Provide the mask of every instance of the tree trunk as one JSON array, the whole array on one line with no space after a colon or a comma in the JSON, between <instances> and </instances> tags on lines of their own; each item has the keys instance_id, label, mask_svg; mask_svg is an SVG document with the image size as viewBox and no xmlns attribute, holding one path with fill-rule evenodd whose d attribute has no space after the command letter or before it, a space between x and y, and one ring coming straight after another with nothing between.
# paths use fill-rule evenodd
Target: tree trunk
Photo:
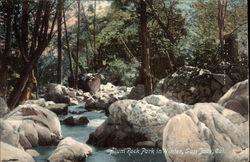
<instances>
[{"instance_id":1,"label":"tree trunk","mask_svg":"<svg viewBox=\"0 0 250 162\"><path fill-rule=\"evenodd\" d=\"M28 81L31 73L35 64L35 62L39 59L37 58L38 59L33 59L32 61L28 63L24 70L24 72L21 76L18 82L14 88L14 89L11 94L8 101L8 105L10 109L13 109L17 104L18 103L23 92L25 87L26 87Z\"/></svg>"},{"instance_id":2,"label":"tree trunk","mask_svg":"<svg viewBox=\"0 0 250 162\"><path fill-rule=\"evenodd\" d=\"M225 43L224 34L225 27L224 25L226 13L227 7L227 0L218 0L218 22L219 34L220 46L221 52L220 50L221 58L224 58L226 54L225 55L224 47Z\"/></svg>"},{"instance_id":3,"label":"tree trunk","mask_svg":"<svg viewBox=\"0 0 250 162\"><path fill-rule=\"evenodd\" d=\"M67 51L69 59L70 67L71 76L73 80L74 82L75 80L75 76L73 68L72 58L72 54L70 49L69 40L68 34L66 21L65 10L63 10L63 14L64 22L65 35L67 47Z\"/></svg>"},{"instance_id":4,"label":"tree trunk","mask_svg":"<svg viewBox=\"0 0 250 162\"><path fill-rule=\"evenodd\" d=\"M75 88L78 89L78 78L79 62L79 41L80 37L79 39L80 35L80 0L78 0L78 19L77 34L77 48L76 55L76 59L77 63L76 61L75 77L75 83L74 81L75 85Z\"/></svg>"},{"instance_id":5,"label":"tree trunk","mask_svg":"<svg viewBox=\"0 0 250 162\"><path fill-rule=\"evenodd\" d=\"M149 95L152 93L153 89L153 83L151 69L151 42L149 34L147 27L147 12L146 10L147 6L145 1L144 0L140 0L140 17L141 37L143 52L141 71L141 72L145 87L145 95Z\"/></svg>"},{"instance_id":6,"label":"tree trunk","mask_svg":"<svg viewBox=\"0 0 250 162\"><path fill-rule=\"evenodd\" d=\"M5 26L6 31L5 38L5 45L3 55L1 60L0 61L0 75L1 73L0 82L0 96L6 99L7 98L8 86L8 81L7 83L8 77L8 68L7 64L8 62L8 58L11 54L12 38L12 34L13 12L13 5L11 0L7 0L3 2L7 12L5 16L6 25Z\"/></svg>"},{"instance_id":7,"label":"tree trunk","mask_svg":"<svg viewBox=\"0 0 250 162\"><path fill-rule=\"evenodd\" d=\"M93 42L94 56L94 63L93 61L94 65L93 63L95 71L97 72L98 62L98 55L96 47L96 0L94 0L94 12L93 27Z\"/></svg>"},{"instance_id":8,"label":"tree trunk","mask_svg":"<svg viewBox=\"0 0 250 162\"><path fill-rule=\"evenodd\" d=\"M24 90L20 98L19 104L21 104L26 101L30 99L32 95L33 89L37 87L37 82L34 71L33 69L31 73L29 76L29 78L26 85Z\"/></svg>"},{"instance_id":9,"label":"tree trunk","mask_svg":"<svg viewBox=\"0 0 250 162\"><path fill-rule=\"evenodd\" d=\"M23 93L29 79L30 75L36 64L38 60L49 43L50 42L53 35L53 31L55 22L57 15L57 9L53 20L53 21L50 26L50 16L53 15L52 12L52 6L51 1L39 1L37 5L37 11L35 15L34 16L34 27L31 36L30 34L31 38L30 40L32 40L30 47L29 54L27 60L28 60L26 64L25 64L22 72L20 76L20 78L15 86L13 91L12 91L7 103L8 103L9 108L12 109L16 106L19 101L22 94ZM17 40L20 39L20 30L23 32L23 30L17 28L19 27L17 26L16 25L15 35ZM20 51L22 50L21 47L22 48L20 43L21 41L20 40L16 42L18 42L20 49ZM24 57L27 55L21 52L23 56ZM28 41L26 40L21 40L24 41ZM38 30L41 29L42 27L42 30Z\"/></svg>"},{"instance_id":10,"label":"tree trunk","mask_svg":"<svg viewBox=\"0 0 250 162\"><path fill-rule=\"evenodd\" d=\"M61 41L62 33L62 29L61 24L62 26L62 12L63 4L63 0L58 0L58 15L57 20L58 26L57 24L58 28L58 41L57 39L58 45L57 43L58 47L58 58L57 73L57 83L60 84L62 83L62 39Z\"/></svg>"}]
</instances>

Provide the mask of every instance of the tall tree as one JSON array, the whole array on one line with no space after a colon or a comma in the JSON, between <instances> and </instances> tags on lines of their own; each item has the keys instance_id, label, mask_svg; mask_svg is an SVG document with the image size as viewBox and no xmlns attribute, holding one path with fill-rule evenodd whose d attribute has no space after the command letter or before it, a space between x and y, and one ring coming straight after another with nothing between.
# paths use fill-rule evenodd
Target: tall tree
<instances>
[{"instance_id":1,"label":"tall tree","mask_svg":"<svg viewBox=\"0 0 250 162\"><path fill-rule=\"evenodd\" d=\"M79 43L80 39L80 0L78 0L78 14L77 18L78 17L77 32L77 43L76 56L76 60L75 79L74 83L76 90L78 87L78 80L79 64L79 45L80 41Z\"/></svg>"},{"instance_id":2,"label":"tall tree","mask_svg":"<svg viewBox=\"0 0 250 162\"><path fill-rule=\"evenodd\" d=\"M0 96L4 97L5 99L7 96L7 85L8 71L8 67L7 62L8 64L8 58L11 54L12 41L12 37L13 27L12 28L13 22L13 1L11 0L5 0L1 3L3 3L3 8L5 9L5 13L6 13L4 17L5 25L5 45L3 55L1 60L0 61L0 71L1 75L0 84Z\"/></svg>"},{"instance_id":3,"label":"tall tree","mask_svg":"<svg viewBox=\"0 0 250 162\"><path fill-rule=\"evenodd\" d=\"M73 68L72 55L70 48L69 42L69 38L68 33L67 26L65 12L65 8L63 11L63 17L64 21L63 19L64 24L65 36L67 48L68 58L69 56L70 70L71 74L70 74L74 83L75 80L75 76Z\"/></svg>"},{"instance_id":4,"label":"tall tree","mask_svg":"<svg viewBox=\"0 0 250 162\"><path fill-rule=\"evenodd\" d=\"M57 83L60 84L61 84L62 80L62 18L63 4L63 0L58 0L57 7L58 12L57 19L58 35L57 45L58 51L58 57L57 74Z\"/></svg>"},{"instance_id":5,"label":"tall tree","mask_svg":"<svg viewBox=\"0 0 250 162\"><path fill-rule=\"evenodd\" d=\"M151 71L151 41L149 33L147 26L147 5L145 1L144 0L140 0L140 20L141 38L143 51L141 71L143 81L144 81L145 90L145 94L148 95L149 95L152 93L153 89L153 81Z\"/></svg>"},{"instance_id":6,"label":"tall tree","mask_svg":"<svg viewBox=\"0 0 250 162\"><path fill-rule=\"evenodd\" d=\"M21 55L26 62L22 70L20 77L11 94L8 100L8 105L12 110L19 101L21 96L24 91L28 81L37 62L40 57L45 49L48 45L54 34L54 26L56 18L56 12L54 12L54 6L50 0L34 2L35 10L32 10L29 5L31 2L27 0L18 3L23 3L23 7L18 9L23 11L21 16L19 12L15 12L15 19L14 23L15 35L19 48ZM28 15L28 17L24 17L30 9L34 12L31 19ZM26 20L28 23L33 25L31 29L27 31ZM22 36L26 38L26 40L22 40ZM20 15L22 21L20 23ZM28 46L28 50L26 49Z\"/></svg>"},{"instance_id":7,"label":"tall tree","mask_svg":"<svg viewBox=\"0 0 250 162\"><path fill-rule=\"evenodd\" d=\"M221 50L220 53L222 58L225 57L224 48L225 41L224 36L225 26L225 22L227 7L227 0L218 0L218 20L219 36Z\"/></svg>"},{"instance_id":8,"label":"tall tree","mask_svg":"<svg viewBox=\"0 0 250 162\"><path fill-rule=\"evenodd\" d=\"M94 14L93 25L93 43L94 57L94 61L93 66L94 66L96 71L97 71L98 61L98 56L96 48L96 0L94 0L94 6L93 10Z\"/></svg>"}]
</instances>

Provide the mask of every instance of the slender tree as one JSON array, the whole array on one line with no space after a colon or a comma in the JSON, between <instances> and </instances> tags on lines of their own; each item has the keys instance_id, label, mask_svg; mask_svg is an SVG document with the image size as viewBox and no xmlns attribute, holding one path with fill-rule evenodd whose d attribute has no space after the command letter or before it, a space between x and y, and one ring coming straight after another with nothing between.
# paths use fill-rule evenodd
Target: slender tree
<instances>
[{"instance_id":1,"label":"slender tree","mask_svg":"<svg viewBox=\"0 0 250 162\"><path fill-rule=\"evenodd\" d=\"M80 39L80 0L78 0L78 18L77 33L77 45L76 58L76 62L75 77L75 83L74 81L75 85L76 90L78 87L78 79L79 63L79 45L80 41L79 43Z\"/></svg>"},{"instance_id":2,"label":"slender tree","mask_svg":"<svg viewBox=\"0 0 250 162\"><path fill-rule=\"evenodd\" d=\"M99 58L98 53L96 47L96 6L97 8L96 0L94 0L94 6L93 10L94 14L93 25L93 46L94 56L93 65L95 70L97 71L98 64Z\"/></svg>"},{"instance_id":3,"label":"slender tree","mask_svg":"<svg viewBox=\"0 0 250 162\"><path fill-rule=\"evenodd\" d=\"M227 0L218 0L218 23L219 33L219 37L221 50L220 54L221 52L221 57L224 58L225 56L224 50L225 42L224 36L226 35L224 34L225 28L225 22L227 7Z\"/></svg>"},{"instance_id":4,"label":"slender tree","mask_svg":"<svg viewBox=\"0 0 250 162\"><path fill-rule=\"evenodd\" d=\"M144 0L140 0L140 23L141 33L141 37L143 52L141 71L142 78L144 82L145 88L145 95L149 95L152 93L153 89L153 83L151 71L151 42L149 32L147 26L147 5L145 1Z\"/></svg>"},{"instance_id":5,"label":"slender tree","mask_svg":"<svg viewBox=\"0 0 250 162\"><path fill-rule=\"evenodd\" d=\"M64 24L65 36L67 48L68 58L69 56L70 69L72 80L75 81L75 76L73 68L72 58L72 54L70 49L69 40L67 26L66 18L65 13L65 8L63 11L63 17L64 21L63 19Z\"/></svg>"},{"instance_id":6,"label":"slender tree","mask_svg":"<svg viewBox=\"0 0 250 162\"><path fill-rule=\"evenodd\" d=\"M0 61L0 71L1 75L0 80L0 95L5 98L7 97L7 85L8 71L8 67L7 62L8 64L8 58L11 54L12 41L12 37L13 27L12 28L13 22L13 1L11 0L5 0L2 2L5 10L6 14L4 17L5 23L5 45L3 55L1 60Z\"/></svg>"},{"instance_id":7,"label":"slender tree","mask_svg":"<svg viewBox=\"0 0 250 162\"><path fill-rule=\"evenodd\" d=\"M58 12L57 19L58 35L57 43L58 53L58 57L57 74L57 83L60 84L61 84L62 80L62 16L63 4L63 0L58 0L57 7Z\"/></svg>"}]
</instances>

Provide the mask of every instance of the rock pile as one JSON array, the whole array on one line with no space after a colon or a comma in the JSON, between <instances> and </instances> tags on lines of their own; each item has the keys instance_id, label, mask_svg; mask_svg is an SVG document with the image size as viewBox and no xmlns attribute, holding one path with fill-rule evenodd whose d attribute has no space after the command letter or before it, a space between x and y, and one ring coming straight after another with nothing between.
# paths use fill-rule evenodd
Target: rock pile
<instances>
[{"instance_id":1,"label":"rock pile","mask_svg":"<svg viewBox=\"0 0 250 162\"><path fill-rule=\"evenodd\" d=\"M0 149L1 155L0 161L35 161L31 156L36 156L39 154L33 150L29 150L25 151L25 149L40 145L51 145L59 142L62 136L61 133L61 129L58 117L52 112L43 107L39 106L40 105L46 106L47 103L43 100L35 100L31 101L28 101L27 104L18 106L13 110L7 114L4 115L0 120L0 139L1 145ZM0 105L1 111L7 107L5 103ZM6 107L2 107L4 104ZM1 102L5 102L4 100Z\"/></svg>"},{"instance_id":2,"label":"rock pile","mask_svg":"<svg viewBox=\"0 0 250 162\"><path fill-rule=\"evenodd\" d=\"M248 101L248 80L234 85L219 101L219 103L198 103L191 105L176 102L161 95L150 95L138 101L134 100L123 100L113 103L109 108L109 118L89 136L87 143L100 147L143 147L147 146L154 147L162 147L167 161L205 161L209 162L218 161L247 161L249 156L249 141L248 137L249 131L249 123L248 118L242 116L241 112L248 113L246 104Z\"/></svg>"},{"instance_id":3,"label":"rock pile","mask_svg":"<svg viewBox=\"0 0 250 162\"><path fill-rule=\"evenodd\" d=\"M232 80L226 75L222 74L214 74L207 70L195 67L189 66L185 66L178 69L172 76L162 79L157 85L155 89L154 94L163 95L174 100L184 103L189 104L194 104L200 102L217 102L222 95L234 84Z\"/></svg>"},{"instance_id":4,"label":"rock pile","mask_svg":"<svg viewBox=\"0 0 250 162\"><path fill-rule=\"evenodd\" d=\"M47 93L44 98L48 101L52 101L58 103L64 103L68 104L73 105L84 102L86 102L86 108L91 109L106 109L110 106L109 105L118 100L126 98L127 96L130 92L132 88L126 87L117 87L110 83L108 83L104 85L100 85L100 90L94 93L90 92L84 92L81 90L75 90L72 88L68 88L64 86L56 84L51 84L48 86Z\"/></svg>"}]
</instances>

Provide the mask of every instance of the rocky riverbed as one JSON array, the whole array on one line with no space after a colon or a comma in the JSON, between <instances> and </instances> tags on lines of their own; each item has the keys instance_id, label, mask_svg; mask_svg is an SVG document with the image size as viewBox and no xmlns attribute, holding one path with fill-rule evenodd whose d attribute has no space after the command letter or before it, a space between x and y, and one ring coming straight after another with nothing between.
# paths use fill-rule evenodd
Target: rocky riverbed
<instances>
[{"instance_id":1,"label":"rocky riverbed","mask_svg":"<svg viewBox=\"0 0 250 162\"><path fill-rule=\"evenodd\" d=\"M247 136L249 132L248 107L248 100L249 96L248 87L248 79L233 85L217 102L200 102L193 104L183 103L170 97L165 96L158 94L137 98L134 101L132 96L140 96L132 93L138 92L137 88L117 87L111 84L102 85L99 92L92 94L54 84L50 85L44 99L32 100L27 101L10 112L3 99L0 99L1 111L1 125L0 129L1 139L1 155L1 160L7 160L14 159L20 161L48 161L52 162L65 160L72 161L104 162L149 161L191 161L247 161L249 154L249 140Z\"/></svg>"}]
</instances>

